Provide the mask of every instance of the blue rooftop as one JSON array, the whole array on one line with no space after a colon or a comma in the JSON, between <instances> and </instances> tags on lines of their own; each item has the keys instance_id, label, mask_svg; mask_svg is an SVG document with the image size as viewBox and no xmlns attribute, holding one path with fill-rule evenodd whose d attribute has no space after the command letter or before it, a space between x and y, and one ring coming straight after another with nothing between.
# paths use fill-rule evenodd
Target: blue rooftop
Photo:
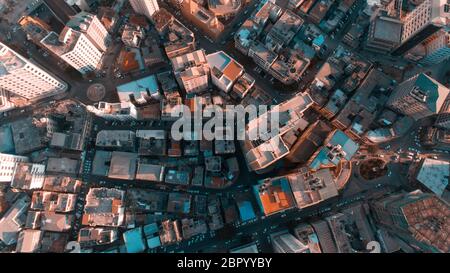
<instances>
[{"instance_id":1,"label":"blue rooftop","mask_svg":"<svg viewBox=\"0 0 450 273\"><path fill-rule=\"evenodd\" d=\"M158 227L156 223L153 223L151 224L145 225L143 228L144 234L147 238L148 237L158 232Z\"/></svg>"},{"instance_id":2,"label":"blue rooftop","mask_svg":"<svg viewBox=\"0 0 450 273\"><path fill-rule=\"evenodd\" d=\"M154 237L147 240L147 244L150 249L151 249L161 246L160 238L157 236L158 237Z\"/></svg>"},{"instance_id":3,"label":"blue rooftop","mask_svg":"<svg viewBox=\"0 0 450 273\"><path fill-rule=\"evenodd\" d=\"M243 222L256 218L251 202L247 201L242 202L238 203L239 210L241 219Z\"/></svg>"},{"instance_id":4,"label":"blue rooftop","mask_svg":"<svg viewBox=\"0 0 450 273\"><path fill-rule=\"evenodd\" d=\"M138 253L143 252L146 248L145 243L142 236L142 228L140 227L138 228L126 231L123 235L124 240L127 252L128 253Z\"/></svg>"},{"instance_id":5,"label":"blue rooftop","mask_svg":"<svg viewBox=\"0 0 450 273\"><path fill-rule=\"evenodd\" d=\"M320 35L313 40L313 44L320 47L325 43L325 39L324 35Z\"/></svg>"},{"instance_id":6,"label":"blue rooftop","mask_svg":"<svg viewBox=\"0 0 450 273\"><path fill-rule=\"evenodd\" d=\"M344 157L342 158L339 156L330 156L331 149L326 146L322 147L318 154L310 164L310 168L314 170L318 169L323 165L327 166L330 165L336 165L343 159L349 161L357 151L359 147L359 145L347 136L343 131L337 130L330 139L328 143L333 147L340 145L344 153Z\"/></svg>"},{"instance_id":7,"label":"blue rooftop","mask_svg":"<svg viewBox=\"0 0 450 273\"><path fill-rule=\"evenodd\" d=\"M157 81L155 75L152 75L145 77L138 80L134 81L118 86L117 87L117 91L120 98L125 97L131 95L129 94L134 94L135 98L137 99L141 98L143 93L144 94L148 92L147 91L152 95L156 95L159 93L159 89Z\"/></svg>"},{"instance_id":8,"label":"blue rooftop","mask_svg":"<svg viewBox=\"0 0 450 273\"><path fill-rule=\"evenodd\" d=\"M207 59L208 63L211 68L214 67L218 68L221 71L223 71L231 61L231 58L225 53L221 51L207 55Z\"/></svg>"}]
</instances>

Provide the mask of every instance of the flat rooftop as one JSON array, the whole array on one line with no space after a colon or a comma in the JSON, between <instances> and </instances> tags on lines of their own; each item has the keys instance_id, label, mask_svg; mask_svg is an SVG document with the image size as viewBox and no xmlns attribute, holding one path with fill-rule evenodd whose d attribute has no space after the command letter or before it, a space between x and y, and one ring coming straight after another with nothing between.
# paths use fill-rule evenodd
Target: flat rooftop
<instances>
[{"instance_id":1,"label":"flat rooftop","mask_svg":"<svg viewBox=\"0 0 450 273\"><path fill-rule=\"evenodd\" d=\"M442 160L438 160L426 158L422 163L418 174L416 178L419 182L438 196L442 196L447 187L449 183L450 162Z\"/></svg>"},{"instance_id":2,"label":"flat rooftop","mask_svg":"<svg viewBox=\"0 0 450 273\"><path fill-rule=\"evenodd\" d=\"M155 74L146 77L121 85L116 88L121 101L130 101L129 95L133 95L138 100L143 98L146 96L150 96L159 93L159 89Z\"/></svg>"},{"instance_id":3,"label":"flat rooftop","mask_svg":"<svg viewBox=\"0 0 450 273\"><path fill-rule=\"evenodd\" d=\"M400 21L393 18L385 17L383 16L376 19L375 24L374 34L374 38L391 42L398 43L399 43L401 39L402 27L403 26L401 22Z\"/></svg>"},{"instance_id":4,"label":"flat rooftop","mask_svg":"<svg viewBox=\"0 0 450 273\"><path fill-rule=\"evenodd\" d=\"M116 151L112 153L110 169L108 175L109 178L125 180L132 180L135 178L136 172L138 155L134 153L120 152Z\"/></svg>"}]
</instances>

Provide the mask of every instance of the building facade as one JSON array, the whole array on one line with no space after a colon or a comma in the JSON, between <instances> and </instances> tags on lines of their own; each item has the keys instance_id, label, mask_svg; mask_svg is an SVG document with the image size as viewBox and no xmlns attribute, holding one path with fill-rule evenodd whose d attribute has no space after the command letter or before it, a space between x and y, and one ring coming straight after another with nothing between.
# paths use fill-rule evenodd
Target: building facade
<instances>
[{"instance_id":1,"label":"building facade","mask_svg":"<svg viewBox=\"0 0 450 273\"><path fill-rule=\"evenodd\" d=\"M0 88L30 100L36 100L65 92L68 88L67 84L31 61L27 59L4 44L0 42Z\"/></svg>"},{"instance_id":2,"label":"building facade","mask_svg":"<svg viewBox=\"0 0 450 273\"><path fill-rule=\"evenodd\" d=\"M449 89L425 74L419 74L401 83L394 91L387 103L387 104L391 109L404 115L410 116L416 120L439 113L449 93Z\"/></svg>"},{"instance_id":3,"label":"building facade","mask_svg":"<svg viewBox=\"0 0 450 273\"><path fill-rule=\"evenodd\" d=\"M42 41L43 45L70 65L77 70L83 75L95 71L100 66L103 55L105 53L110 42L110 37L106 29L98 19L93 15L85 12L81 12L72 18L67 24L59 36L54 32L50 32Z\"/></svg>"},{"instance_id":4,"label":"building facade","mask_svg":"<svg viewBox=\"0 0 450 273\"><path fill-rule=\"evenodd\" d=\"M450 57L450 27L447 29L443 29L439 31L430 37L424 44L425 50L426 50L426 54L420 62L427 65L431 65L440 63L449 59Z\"/></svg>"},{"instance_id":5,"label":"building facade","mask_svg":"<svg viewBox=\"0 0 450 273\"><path fill-rule=\"evenodd\" d=\"M402 34L401 43L392 54L398 56L404 54L415 46L419 44L445 26L450 17L450 4L447 3L447 0L426 0L402 19L404 23Z\"/></svg>"},{"instance_id":6,"label":"building facade","mask_svg":"<svg viewBox=\"0 0 450 273\"><path fill-rule=\"evenodd\" d=\"M153 14L159 10L159 6L157 0L130 0L130 3L133 9L136 13L144 15L150 20L153 15Z\"/></svg>"}]
</instances>

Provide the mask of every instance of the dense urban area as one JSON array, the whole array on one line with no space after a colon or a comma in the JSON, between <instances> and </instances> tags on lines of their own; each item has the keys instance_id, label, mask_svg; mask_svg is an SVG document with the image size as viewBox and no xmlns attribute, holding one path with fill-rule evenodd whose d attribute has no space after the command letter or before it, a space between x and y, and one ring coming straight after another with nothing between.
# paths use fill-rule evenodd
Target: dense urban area
<instances>
[{"instance_id":1,"label":"dense urban area","mask_svg":"<svg viewBox=\"0 0 450 273\"><path fill-rule=\"evenodd\" d=\"M0 0L0 253L259 253L430 253L450 251L450 94L450 0L90 0ZM267 114L278 113L278 130L271 129L258 139L202 139L193 128L208 123L213 117L188 118L193 130L184 130L184 139L175 139L170 131L184 113L174 114L183 104L192 114L209 108L227 111L228 106L270 106L265 114L244 120L243 134L248 137L268 123ZM226 132L230 127L214 126L215 132Z\"/></svg>"}]
</instances>

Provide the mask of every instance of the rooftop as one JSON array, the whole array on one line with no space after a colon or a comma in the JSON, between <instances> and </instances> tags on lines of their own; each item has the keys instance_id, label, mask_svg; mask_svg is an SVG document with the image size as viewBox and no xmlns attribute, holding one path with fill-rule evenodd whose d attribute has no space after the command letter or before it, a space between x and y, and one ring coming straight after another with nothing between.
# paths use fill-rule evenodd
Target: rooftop
<instances>
[{"instance_id":1,"label":"rooftop","mask_svg":"<svg viewBox=\"0 0 450 273\"><path fill-rule=\"evenodd\" d=\"M350 160L359 148L359 144L358 144L351 139L343 132L339 130L336 130L332 133L331 133L325 142L325 145L317 152L313 156L308 165L311 169L316 170L320 169L322 167L335 167L343 160L351 161Z\"/></svg>"},{"instance_id":2,"label":"rooftop","mask_svg":"<svg viewBox=\"0 0 450 273\"><path fill-rule=\"evenodd\" d=\"M405 218L409 226L409 229L414 237L419 241L424 242L433 246L446 254L450 248L450 238L449 234L450 228L450 224L448 216L449 211L449 205L435 196L431 195L428 195L418 199L414 202L410 202L401 207ZM414 198L412 195L410 198Z\"/></svg>"},{"instance_id":3,"label":"rooftop","mask_svg":"<svg viewBox=\"0 0 450 273\"><path fill-rule=\"evenodd\" d=\"M135 179L138 156L137 154L133 153L124 152L120 152L114 151L112 154L109 172L108 175L109 178L125 180L133 180Z\"/></svg>"},{"instance_id":4,"label":"rooftop","mask_svg":"<svg viewBox=\"0 0 450 273\"><path fill-rule=\"evenodd\" d=\"M114 227L121 226L124 221L125 206L124 205L125 192L123 191L112 188L91 188L86 197L86 203L84 208L84 212L82 220L83 225L98 226L109 226Z\"/></svg>"},{"instance_id":5,"label":"rooftop","mask_svg":"<svg viewBox=\"0 0 450 273\"><path fill-rule=\"evenodd\" d=\"M19 198L15 202L3 216L0 220L0 240L7 245L11 245L17 242L19 232L25 224L26 214L28 210L31 201L28 195L23 195Z\"/></svg>"},{"instance_id":6,"label":"rooftop","mask_svg":"<svg viewBox=\"0 0 450 273\"><path fill-rule=\"evenodd\" d=\"M44 181L45 165L29 163L20 162L15 165L14 175L11 183L11 187L19 189L26 190L38 189L42 188Z\"/></svg>"},{"instance_id":7,"label":"rooftop","mask_svg":"<svg viewBox=\"0 0 450 273\"><path fill-rule=\"evenodd\" d=\"M130 95L133 95L136 100L143 100L150 97L159 94L159 89L155 74L145 77L116 87L118 94L119 98L121 102L130 101Z\"/></svg>"},{"instance_id":8,"label":"rooftop","mask_svg":"<svg viewBox=\"0 0 450 273\"><path fill-rule=\"evenodd\" d=\"M173 193L169 193L169 195L167 211L171 213L185 214L189 214L191 210L191 197L193 197L189 194L176 192L171 192Z\"/></svg>"},{"instance_id":9,"label":"rooftop","mask_svg":"<svg viewBox=\"0 0 450 273\"><path fill-rule=\"evenodd\" d=\"M219 51L206 56L207 60L213 75L225 86L228 86L235 82L240 75L244 72L243 66L238 63L232 58L223 51Z\"/></svg>"},{"instance_id":10,"label":"rooftop","mask_svg":"<svg viewBox=\"0 0 450 273\"><path fill-rule=\"evenodd\" d=\"M100 147L115 148L120 148L130 150L134 150L135 140L135 132L127 130L102 130L98 132L96 139L96 146Z\"/></svg>"},{"instance_id":11,"label":"rooftop","mask_svg":"<svg viewBox=\"0 0 450 273\"><path fill-rule=\"evenodd\" d=\"M295 199L297 203L297 207L302 208L314 205L332 197L338 196L338 191L335 179L330 169L322 169L315 172L309 172L301 173L301 172L290 174L286 176L290 183L291 188Z\"/></svg>"},{"instance_id":12,"label":"rooftop","mask_svg":"<svg viewBox=\"0 0 450 273\"><path fill-rule=\"evenodd\" d=\"M147 164L143 163L139 163L136 175L136 179L139 180L144 180L158 182L163 182L164 180L164 173L165 167L160 165Z\"/></svg>"},{"instance_id":13,"label":"rooftop","mask_svg":"<svg viewBox=\"0 0 450 273\"><path fill-rule=\"evenodd\" d=\"M450 164L448 161L425 158L421 164L420 169L416 177L419 182L438 196L442 196L447 187L449 183Z\"/></svg>"},{"instance_id":14,"label":"rooftop","mask_svg":"<svg viewBox=\"0 0 450 273\"><path fill-rule=\"evenodd\" d=\"M127 252L128 253L136 253L143 252L146 248L146 246L143 238L142 227L140 227L130 230L129 230L123 233L123 237L125 244Z\"/></svg>"},{"instance_id":15,"label":"rooftop","mask_svg":"<svg viewBox=\"0 0 450 273\"><path fill-rule=\"evenodd\" d=\"M258 181L258 185L253 186L253 190L256 197L261 210L265 215L269 215L280 212L287 209L294 207L295 201L290 187L289 182L285 177L275 178Z\"/></svg>"},{"instance_id":16,"label":"rooftop","mask_svg":"<svg viewBox=\"0 0 450 273\"><path fill-rule=\"evenodd\" d=\"M26 62L25 58L24 58L4 44L0 42L0 76L3 76L8 74L13 73L13 71L23 68L26 64Z\"/></svg>"},{"instance_id":17,"label":"rooftop","mask_svg":"<svg viewBox=\"0 0 450 273\"><path fill-rule=\"evenodd\" d=\"M44 190L57 192L70 193L78 193L81 188L82 181L73 178L65 176L51 176L47 175L44 180L43 189Z\"/></svg>"},{"instance_id":18,"label":"rooftop","mask_svg":"<svg viewBox=\"0 0 450 273\"><path fill-rule=\"evenodd\" d=\"M385 16L381 16L374 20L375 27L374 31L373 36L376 39L387 41L394 43L400 43L401 38L402 26L402 22L394 18L387 17Z\"/></svg>"}]
</instances>

